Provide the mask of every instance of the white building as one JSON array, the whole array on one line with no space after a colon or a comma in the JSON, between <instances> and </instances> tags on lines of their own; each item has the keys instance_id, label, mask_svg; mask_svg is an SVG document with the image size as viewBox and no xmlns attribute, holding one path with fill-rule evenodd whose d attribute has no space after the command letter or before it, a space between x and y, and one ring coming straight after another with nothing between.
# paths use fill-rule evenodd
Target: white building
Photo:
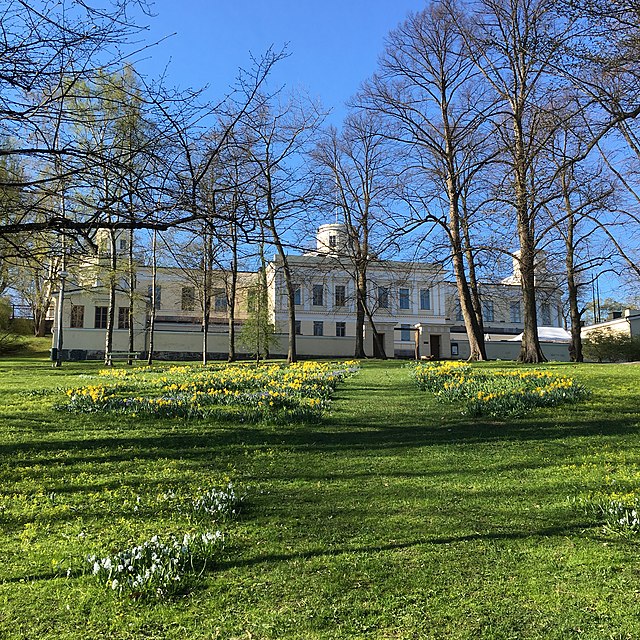
<instances>
[{"instance_id":1,"label":"white building","mask_svg":"<svg viewBox=\"0 0 640 640\"><path fill-rule=\"evenodd\" d=\"M609 332L615 334L619 334L633 338L640 337L640 310L626 309L624 311L614 312L609 320L595 324L583 327L581 333L583 339L587 338L594 332Z\"/></svg>"},{"instance_id":2,"label":"white building","mask_svg":"<svg viewBox=\"0 0 640 640\"><path fill-rule=\"evenodd\" d=\"M385 260L371 261L368 267L368 301L378 332L384 335L385 353L390 357L397 357L468 358L469 345L462 317L455 284L447 280L445 272L439 264ZM315 250L299 256L287 256L295 280L298 351L301 355L352 355L355 339L355 281L353 264L349 257L348 241L344 226L339 224L329 224L319 227ZM513 338L522 332L521 291L517 274L497 284L483 284L481 291L488 357L514 359L519 354L519 344L514 343ZM270 301L277 330L284 333L287 329L287 303L282 264L275 257L269 266ZM564 325L559 295L547 276L539 291L539 318L545 326L560 328ZM568 346L555 340L542 346L549 359L568 359ZM370 337L368 355L372 353Z\"/></svg>"},{"instance_id":3,"label":"white building","mask_svg":"<svg viewBox=\"0 0 640 640\"><path fill-rule=\"evenodd\" d=\"M455 287L439 264L386 260L377 260L368 265L368 304L388 357L468 358L469 348ZM318 229L315 250L287 257L295 285L297 351L301 357L353 357L355 345L355 279L344 225L328 224ZM162 267L158 269L156 293L156 329L154 335L154 351L159 358L197 358L202 349L201 316L196 286L198 272ZM107 293L98 276L99 259L91 256L79 271L66 296L63 311L63 357L101 357L104 352ZM515 271L513 276L497 284L483 284L481 290L488 355L492 358L515 359L519 353L519 343L512 339L522 332L521 293L517 275ZM274 356L286 354L288 323L286 290L281 262L276 257L267 267L269 311L281 344L271 351ZM138 265L136 275L134 326L136 352L147 352L151 278L150 267ZM227 316L224 274L220 273L211 316L212 326L206 349L213 357L223 357L228 351ZM539 318L542 325L559 328L563 325L559 294L546 280L539 288ZM127 315L129 296L124 278L118 296L114 337L114 351L126 351L128 342ZM248 291L258 282L257 273L240 273L236 316L239 326L248 317ZM568 359L568 345L550 341L541 346L549 359ZM368 356L373 354L372 334L367 321L365 325L365 349Z\"/></svg>"}]
</instances>

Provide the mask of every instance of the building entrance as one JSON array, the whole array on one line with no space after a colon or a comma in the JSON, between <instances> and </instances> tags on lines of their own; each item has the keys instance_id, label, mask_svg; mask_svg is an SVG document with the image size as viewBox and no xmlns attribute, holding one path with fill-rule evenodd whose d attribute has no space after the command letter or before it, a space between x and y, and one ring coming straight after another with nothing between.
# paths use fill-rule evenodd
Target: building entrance
<instances>
[{"instance_id":1,"label":"building entrance","mask_svg":"<svg viewBox=\"0 0 640 640\"><path fill-rule=\"evenodd\" d=\"M440 340L441 336L438 334L430 334L430 354L432 359L441 359L441 344Z\"/></svg>"}]
</instances>

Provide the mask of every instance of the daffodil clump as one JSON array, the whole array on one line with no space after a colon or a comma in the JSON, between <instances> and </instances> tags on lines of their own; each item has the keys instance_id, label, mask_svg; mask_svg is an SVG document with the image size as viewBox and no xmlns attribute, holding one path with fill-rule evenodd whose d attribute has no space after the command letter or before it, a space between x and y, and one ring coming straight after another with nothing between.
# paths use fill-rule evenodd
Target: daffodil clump
<instances>
[{"instance_id":1,"label":"daffodil clump","mask_svg":"<svg viewBox=\"0 0 640 640\"><path fill-rule=\"evenodd\" d=\"M181 417L231 419L246 421L273 420L291 422L318 419L329 407L330 399L340 381L357 371L360 366L355 361L322 363L309 361L288 365L271 364L259 366L239 365L196 366L192 365L125 370L125 375L117 374L111 369L100 372L98 383L66 391L67 402L60 407L75 412L111 412L162 417Z\"/></svg>"},{"instance_id":2,"label":"daffodil clump","mask_svg":"<svg viewBox=\"0 0 640 640\"><path fill-rule=\"evenodd\" d=\"M559 376L552 372L533 369L521 370L501 370L491 371L474 368L468 363L454 361L443 363L428 363L416 365L412 374L420 389L433 392L440 400L450 402L460 401L465 403L465 413L472 416L490 416L497 417L522 415L532 408L542 406L553 406L563 403L579 401L589 395L584 386L569 377Z\"/></svg>"}]
</instances>

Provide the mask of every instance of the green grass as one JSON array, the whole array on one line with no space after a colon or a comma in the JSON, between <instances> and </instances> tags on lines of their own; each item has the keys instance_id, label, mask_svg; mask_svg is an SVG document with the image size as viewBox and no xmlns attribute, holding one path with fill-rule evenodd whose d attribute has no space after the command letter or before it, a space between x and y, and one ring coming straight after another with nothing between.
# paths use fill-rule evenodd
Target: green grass
<instances>
[{"instance_id":1,"label":"green grass","mask_svg":"<svg viewBox=\"0 0 640 640\"><path fill-rule=\"evenodd\" d=\"M83 385L100 364L69 364L56 371L42 358L0 359L0 525L0 638L475 638L640 638L640 540L605 533L599 518L576 507L574 500L640 489L640 365L549 365L553 370L575 376L593 391L589 399L579 404L532 411L527 417L504 421L464 418L459 406L437 403L430 394L418 391L400 363L364 363L362 371L339 387L331 414L320 425L241 425L109 415L78 415L51 411L58 393L28 394L29 390L52 390ZM159 508L158 496L171 489L185 496L230 478L247 499L241 518L222 524L228 542L221 559L189 594L160 604L118 599L80 570L84 556L115 551L146 540L154 534L185 531L192 525L180 514Z\"/></svg>"}]
</instances>

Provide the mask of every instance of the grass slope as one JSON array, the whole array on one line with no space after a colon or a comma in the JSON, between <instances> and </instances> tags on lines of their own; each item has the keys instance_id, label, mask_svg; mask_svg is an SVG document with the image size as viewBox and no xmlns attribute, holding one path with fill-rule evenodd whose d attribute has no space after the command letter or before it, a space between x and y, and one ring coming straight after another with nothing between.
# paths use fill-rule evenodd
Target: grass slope
<instances>
[{"instance_id":1,"label":"grass slope","mask_svg":"<svg viewBox=\"0 0 640 640\"><path fill-rule=\"evenodd\" d=\"M38 358L0 360L0 523L2 527L0 577L0 638L640 638L640 603L638 542L605 534L601 523L574 506L573 499L600 492L625 491L640 487L640 365L548 365L577 377L594 392L583 404L533 412L519 420L472 422L461 415L459 407L437 403L431 395L416 391L406 370L397 363L365 363L362 372L339 387L332 413L320 424L283 426L213 424L202 421L142 419L109 415L75 415L51 411L59 395L26 392L80 386L99 365L69 364L57 371ZM162 604L118 600L79 569L86 555L120 549L168 531L184 531L190 523L158 507L158 497L170 490L188 494L229 478L248 497L242 517L225 526L229 541L221 561L189 595Z\"/></svg>"}]
</instances>

